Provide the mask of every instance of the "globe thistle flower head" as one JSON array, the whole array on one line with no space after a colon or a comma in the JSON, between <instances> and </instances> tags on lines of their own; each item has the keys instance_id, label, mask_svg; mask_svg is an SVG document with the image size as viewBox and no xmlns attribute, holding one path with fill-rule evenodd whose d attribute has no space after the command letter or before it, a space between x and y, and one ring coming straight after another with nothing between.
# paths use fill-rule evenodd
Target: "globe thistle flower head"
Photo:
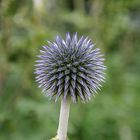
<instances>
[{"instance_id":1,"label":"globe thistle flower head","mask_svg":"<svg viewBox=\"0 0 140 140\"><path fill-rule=\"evenodd\" d=\"M73 102L77 102L78 99L80 99L84 102L86 102L90 100L93 94L93 96L94 96L100 88L102 83L103 81L104 83L104 70L106 69L103 62L104 60L103 56L100 52L100 48L95 48L93 43L92 42L88 37L84 38L83 35L78 41L77 33L73 34L72 36L68 33L67 32L65 40L60 37L61 36L56 36L55 41L53 42L48 41L48 45L42 47L38 56L39 60L36 60L36 69L35 67L36 81L37 81L40 88L42 88L42 91L46 93L48 97L52 97L54 96L56 100L57 101L59 97L61 97L65 100L68 96L71 97L71 98Z\"/></svg>"}]
</instances>

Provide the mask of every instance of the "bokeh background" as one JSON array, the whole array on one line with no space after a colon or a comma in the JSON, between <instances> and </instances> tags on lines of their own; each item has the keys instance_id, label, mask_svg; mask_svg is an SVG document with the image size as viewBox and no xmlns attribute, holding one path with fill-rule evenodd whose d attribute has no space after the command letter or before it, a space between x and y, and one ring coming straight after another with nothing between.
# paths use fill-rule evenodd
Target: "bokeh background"
<instances>
[{"instance_id":1,"label":"bokeh background","mask_svg":"<svg viewBox=\"0 0 140 140\"><path fill-rule=\"evenodd\" d=\"M105 63L107 66L106 82L97 96L87 104L80 103L71 105L68 135L71 140L140 140L140 0L0 0L0 140L46 140L56 135L59 116L60 101L57 103L48 100L45 95L41 94L41 90L37 86L34 80L35 75L33 74L34 68L34 61L41 46L47 43L46 39L53 41L56 34L58 34L64 37L66 32L78 32L79 36L83 35L88 36L92 39L96 46L100 48L105 55L106 59Z\"/></svg>"}]
</instances>

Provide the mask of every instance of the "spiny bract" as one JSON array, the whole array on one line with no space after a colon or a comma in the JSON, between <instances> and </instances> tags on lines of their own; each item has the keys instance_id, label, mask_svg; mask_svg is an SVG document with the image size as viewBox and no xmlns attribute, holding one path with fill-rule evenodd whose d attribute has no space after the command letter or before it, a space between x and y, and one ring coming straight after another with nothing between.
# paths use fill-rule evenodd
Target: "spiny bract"
<instances>
[{"instance_id":1,"label":"spiny bract","mask_svg":"<svg viewBox=\"0 0 140 140\"><path fill-rule=\"evenodd\" d=\"M48 46L43 46L42 50L40 50L40 55L38 55L39 60L36 61L36 69L35 67L36 80L41 88L42 88L42 91L47 93L47 96L51 97L55 96L57 101L59 97L61 97L65 100L68 96L70 96L73 102L77 102L78 98L79 98L84 102L89 101L92 95L94 96L98 89L100 89L101 85L101 84L104 80L104 73L105 67L103 63L104 60L103 55L100 54L100 49L96 48L95 50L94 45L92 42L88 37L84 38L83 35L78 41L77 33L73 34L72 36L68 33L67 32L66 37L64 41L60 36L56 36L56 38L54 42L52 42L48 41Z\"/></svg>"}]
</instances>

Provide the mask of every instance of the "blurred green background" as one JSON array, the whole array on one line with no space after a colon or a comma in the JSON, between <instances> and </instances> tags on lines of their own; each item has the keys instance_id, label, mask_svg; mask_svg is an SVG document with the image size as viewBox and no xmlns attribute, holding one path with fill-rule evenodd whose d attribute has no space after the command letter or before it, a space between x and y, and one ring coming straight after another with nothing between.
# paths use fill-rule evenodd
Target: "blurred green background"
<instances>
[{"instance_id":1,"label":"blurred green background","mask_svg":"<svg viewBox=\"0 0 140 140\"><path fill-rule=\"evenodd\" d=\"M50 40L53 41L56 34L62 35L64 37L66 32L78 32L79 36L83 35L88 36L92 39L96 46L100 48L105 55L107 68L106 82L98 95L87 104L80 103L71 105L68 135L71 140L140 140L140 0L0 0L0 140L46 140L56 135L59 116L60 101L57 103L48 100L41 92L34 80L35 75L33 74L34 68L34 61L41 46L47 43L46 40Z\"/></svg>"}]
</instances>

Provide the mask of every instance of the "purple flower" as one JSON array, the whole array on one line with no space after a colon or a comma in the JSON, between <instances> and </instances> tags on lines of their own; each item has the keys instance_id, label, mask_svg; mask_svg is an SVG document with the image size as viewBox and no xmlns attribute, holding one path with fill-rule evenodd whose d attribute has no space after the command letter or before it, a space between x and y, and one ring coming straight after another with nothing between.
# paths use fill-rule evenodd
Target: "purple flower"
<instances>
[{"instance_id":1,"label":"purple flower","mask_svg":"<svg viewBox=\"0 0 140 140\"><path fill-rule=\"evenodd\" d=\"M72 36L68 33L67 32L66 37L64 41L60 36L56 36L56 38L54 42L52 42L48 41L48 46L43 46L42 50L40 50L40 54L38 56L39 59L36 62L35 75L36 73L36 80L38 83L39 87L41 87L43 92L47 92L47 96L51 97L55 96L56 102L60 96L61 97L66 100L67 96L70 96L73 102L77 102L78 98L85 102L90 100L92 95L94 96L100 88L102 83L103 81L104 83L104 71L106 68L103 63L104 59L102 54L100 53L100 49L98 48L95 49L94 45L90 39L88 37L84 38L83 35L78 41L77 33L73 34Z\"/></svg>"}]
</instances>

